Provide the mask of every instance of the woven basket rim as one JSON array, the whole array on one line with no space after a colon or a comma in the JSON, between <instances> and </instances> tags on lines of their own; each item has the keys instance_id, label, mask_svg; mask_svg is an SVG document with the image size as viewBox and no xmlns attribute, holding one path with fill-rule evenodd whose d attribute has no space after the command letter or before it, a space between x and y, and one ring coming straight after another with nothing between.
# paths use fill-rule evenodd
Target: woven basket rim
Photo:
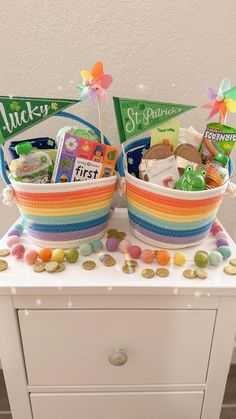
<instances>
[{"instance_id":1,"label":"woven basket rim","mask_svg":"<svg viewBox=\"0 0 236 419\"><path fill-rule=\"evenodd\" d=\"M205 198L220 195L224 193L230 181L225 182L225 184L219 187L214 188L201 191L185 191L173 189L147 182L141 179L139 179L133 176L124 168L125 178L129 180L132 183L134 183L141 188L147 191L157 193L168 196L178 198L189 199L189 200L193 199Z\"/></svg>"},{"instance_id":2,"label":"woven basket rim","mask_svg":"<svg viewBox=\"0 0 236 419\"><path fill-rule=\"evenodd\" d=\"M72 189L72 190L77 189L87 189L91 188L95 186L105 186L106 184L110 184L114 182L117 178L117 174L114 175L106 178L101 178L84 181L79 182L57 183L48 183L44 184L30 183L20 182L13 180L15 179L10 179L10 181L12 185L15 189L25 189L23 188L34 190L36 193L39 188L41 192L48 190L50 192L63 190L64 191Z\"/></svg>"}]
</instances>

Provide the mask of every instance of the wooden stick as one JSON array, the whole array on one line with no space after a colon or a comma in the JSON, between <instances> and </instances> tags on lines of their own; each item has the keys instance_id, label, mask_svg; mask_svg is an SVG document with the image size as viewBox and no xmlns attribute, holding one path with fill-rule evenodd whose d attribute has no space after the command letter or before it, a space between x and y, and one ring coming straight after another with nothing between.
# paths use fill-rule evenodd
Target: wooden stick
<instances>
[{"instance_id":1,"label":"wooden stick","mask_svg":"<svg viewBox=\"0 0 236 419\"><path fill-rule=\"evenodd\" d=\"M100 97L98 95L98 113L99 123L101 139L101 142L103 145L104 141L104 137L103 122L102 113Z\"/></svg>"}]
</instances>

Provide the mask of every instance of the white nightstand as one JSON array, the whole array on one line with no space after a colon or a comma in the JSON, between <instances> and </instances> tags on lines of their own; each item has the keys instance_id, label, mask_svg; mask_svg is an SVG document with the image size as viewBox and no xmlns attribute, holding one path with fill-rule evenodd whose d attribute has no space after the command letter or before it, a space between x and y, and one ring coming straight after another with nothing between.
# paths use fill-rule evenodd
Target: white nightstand
<instances>
[{"instance_id":1,"label":"white nightstand","mask_svg":"<svg viewBox=\"0 0 236 419\"><path fill-rule=\"evenodd\" d=\"M32 267L8 257L9 269L0 273L0 314L1 336L0 354L10 402L13 419L198 419L219 419L224 390L234 344L236 308L236 277L230 277L223 273L224 262L219 268L208 267L209 278L205 281L184 279L182 273L185 268L194 266L190 260L183 268L170 265L170 277L164 278L143 279L140 272L144 266L140 261L136 273L126 276L121 270L125 256L116 251L117 266L111 268L105 267L98 260L96 269L92 271L83 271L81 260L76 264L68 265L64 272L56 274L34 274ZM109 225L123 231L129 232L126 210L117 210ZM211 235L200 247L209 251L215 249L215 240ZM193 259L196 248L185 250L189 260ZM27 247L33 247L28 238L22 237ZM232 251L236 255L236 246L230 240ZM151 247L139 242L143 249ZM132 243L139 243L133 236ZM3 239L0 247L6 247Z\"/></svg>"}]
</instances>

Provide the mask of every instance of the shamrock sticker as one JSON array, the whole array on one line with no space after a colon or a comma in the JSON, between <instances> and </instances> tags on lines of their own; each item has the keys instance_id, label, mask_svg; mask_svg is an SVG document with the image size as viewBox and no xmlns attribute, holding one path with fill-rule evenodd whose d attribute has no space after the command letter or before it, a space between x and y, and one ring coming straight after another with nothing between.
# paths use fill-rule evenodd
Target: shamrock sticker
<instances>
[{"instance_id":1,"label":"shamrock sticker","mask_svg":"<svg viewBox=\"0 0 236 419\"><path fill-rule=\"evenodd\" d=\"M10 105L10 107L13 112L16 111L16 112L20 111L21 108L19 102L15 101L13 101Z\"/></svg>"},{"instance_id":2,"label":"shamrock sticker","mask_svg":"<svg viewBox=\"0 0 236 419\"><path fill-rule=\"evenodd\" d=\"M52 102L51 105L51 109L56 111L58 108L58 104L56 102Z\"/></svg>"}]
</instances>

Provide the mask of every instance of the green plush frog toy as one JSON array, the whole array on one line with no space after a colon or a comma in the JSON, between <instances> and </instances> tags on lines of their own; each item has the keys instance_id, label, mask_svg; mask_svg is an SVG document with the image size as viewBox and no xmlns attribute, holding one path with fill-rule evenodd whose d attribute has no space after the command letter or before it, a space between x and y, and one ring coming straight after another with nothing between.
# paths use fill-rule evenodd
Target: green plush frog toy
<instances>
[{"instance_id":1,"label":"green plush frog toy","mask_svg":"<svg viewBox=\"0 0 236 419\"><path fill-rule=\"evenodd\" d=\"M180 190L189 191L200 191L205 190L205 188L206 170L202 168L198 171L194 170L193 166L189 165L185 168L183 175L179 178L179 179L176 184L176 189Z\"/></svg>"}]
</instances>

